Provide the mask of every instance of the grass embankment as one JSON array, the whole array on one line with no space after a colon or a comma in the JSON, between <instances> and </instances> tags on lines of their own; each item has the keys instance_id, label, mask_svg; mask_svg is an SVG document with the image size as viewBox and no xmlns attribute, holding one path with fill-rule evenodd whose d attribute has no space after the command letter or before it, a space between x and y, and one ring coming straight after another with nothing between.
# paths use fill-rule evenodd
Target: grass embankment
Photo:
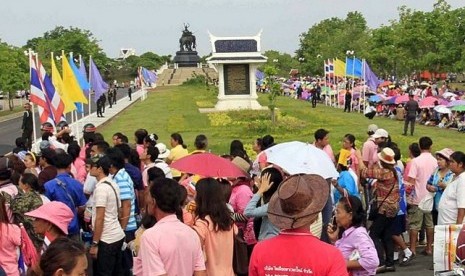
<instances>
[{"instance_id":1,"label":"grass embankment","mask_svg":"<svg viewBox=\"0 0 465 276\"><path fill-rule=\"evenodd\" d=\"M8 106L8 102L5 103L7 104L3 106L4 109L0 111L0 117L7 116L14 114L23 112L23 107L21 106L16 106L12 109L14 110L10 110Z\"/></svg>"},{"instance_id":2,"label":"grass embankment","mask_svg":"<svg viewBox=\"0 0 465 276\"><path fill-rule=\"evenodd\" d=\"M277 143L294 140L307 141L313 141L313 132L319 128L324 128L330 130L330 141L334 151L338 151L341 147L341 141L344 135L348 133L355 135L359 147L367 139L366 132L368 124L374 123L385 129L391 134L393 141L399 144L405 159L407 155L408 145L413 142L417 142L421 136L430 136L434 141L433 150L439 150L445 147L449 147L455 150L465 150L464 141L465 135L456 131L416 125L415 136L401 136L404 122L375 117L373 120L369 120L359 113L345 113L340 109L332 108L319 104L314 110L309 102L295 100L285 97L280 97L277 102L279 112L278 125L272 126L269 116L269 111L239 111L203 114L199 112L197 108L213 107L216 102L216 90L206 90L204 86L171 86L169 87L160 87L149 93L147 100L137 103L100 129L107 141L111 140L112 134L119 131L125 133L133 143L133 132L139 128L145 128L151 133L156 133L159 137L159 141L169 145L170 134L174 132L180 132L189 150L193 150L194 137L199 134L205 134L208 138L211 151L218 154L228 153L230 142L234 139L239 139L245 144L250 155L252 141L267 134L273 135ZM268 101L267 95L259 94L259 101L264 107Z\"/></svg>"}]
</instances>

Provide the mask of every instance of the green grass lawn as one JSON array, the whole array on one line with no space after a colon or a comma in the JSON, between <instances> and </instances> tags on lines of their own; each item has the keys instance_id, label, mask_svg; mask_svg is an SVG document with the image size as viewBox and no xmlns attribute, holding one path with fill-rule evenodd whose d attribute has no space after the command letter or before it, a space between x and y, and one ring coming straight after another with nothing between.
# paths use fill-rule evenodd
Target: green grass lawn
<instances>
[{"instance_id":1,"label":"green grass lawn","mask_svg":"<svg viewBox=\"0 0 465 276\"><path fill-rule=\"evenodd\" d=\"M341 147L341 142L344 135L348 133L355 135L359 147L367 139L366 131L369 124L374 123L388 131L391 135L394 142L399 144L405 159L407 155L408 145L413 142L417 142L421 136L430 136L434 141L433 150L439 150L445 147L464 151L464 134L455 131L417 125L414 136L401 136L403 129L403 122L377 117L370 121L359 113L345 113L340 109L328 107L320 104L314 110L309 102L291 99L287 97L280 97L276 103L279 110L278 123L273 127L269 118L269 111L239 111L204 114L199 112L198 108L213 107L216 102L216 93L214 89L206 90L205 86L172 86L157 88L150 92L147 100L135 104L129 109L123 112L107 124L99 129L103 134L107 141L111 140L112 134L119 131L125 133L133 143L133 134L136 129L141 128L147 129L149 133L156 133L159 137L159 141L169 145L170 133L179 132L188 146L188 150L193 150L194 137L199 134L205 134L208 138L211 151L218 154L225 154L229 152L230 142L235 139L242 140L251 155L251 144L254 139L271 133L277 143L292 140L307 141L313 141L313 132L319 128L324 128L330 130L330 141L334 151L338 151ZM259 94L259 102L266 107L268 100L267 95Z\"/></svg>"},{"instance_id":2,"label":"green grass lawn","mask_svg":"<svg viewBox=\"0 0 465 276\"><path fill-rule=\"evenodd\" d=\"M16 106L12 109L14 110L9 110L8 103L9 102L5 102L4 109L5 110L0 111L0 117L5 116L11 115L17 113L23 112L23 107L21 106Z\"/></svg>"}]
</instances>

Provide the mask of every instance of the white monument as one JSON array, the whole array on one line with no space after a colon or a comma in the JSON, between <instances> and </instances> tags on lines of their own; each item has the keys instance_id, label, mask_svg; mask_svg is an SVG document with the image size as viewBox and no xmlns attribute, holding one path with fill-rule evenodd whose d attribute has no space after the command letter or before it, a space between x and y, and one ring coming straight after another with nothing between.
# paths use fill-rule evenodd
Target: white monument
<instances>
[{"instance_id":1,"label":"white monument","mask_svg":"<svg viewBox=\"0 0 465 276\"><path fill-rule=\"evenodd\" d=\"M119 58L124 59L128 58L130 56L136 55L136 53L135 49L131 48L122 48L120 49Z\"/></svg>"},{"instance_id":2,"label":"white monument","mask_svg":"<svg viewBox=\"0 0 465 276\"><path fill-rule=\"evenodd\" d=\"M261 54L261 48L260 41L261 31L256 36L244 37L217 37L209 33L212 49L212 56L206 59L208 63L214 65L218 73L219 88L218 101L214 108L218 111L244 109L264 109L257 101L256 84L256 77L255 73L259 65L266 62L267 58Z\"/></svg>"}]
</instances>

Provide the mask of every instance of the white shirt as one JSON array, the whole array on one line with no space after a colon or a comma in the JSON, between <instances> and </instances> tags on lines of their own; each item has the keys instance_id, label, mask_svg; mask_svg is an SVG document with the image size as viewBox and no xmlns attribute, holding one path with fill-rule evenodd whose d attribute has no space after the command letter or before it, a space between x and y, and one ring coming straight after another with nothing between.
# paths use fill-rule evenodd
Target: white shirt
<instances>
[{"instance_id":1,"label":"white shirt","mask_svg":"<svg viewBox=\"0 0 465 276\"><path fill-rule=\"evenodd\" d=\"M94 198L94 202L92 210L92 225L95 230L95 224L97 207L105 207L104 221L102 234L100 240L106 243L113 243L119 241L125 237L125 233L121 227L118 218L118 210L120 207L120 191L118 185L114 183L110 177L105 177L98 182L93 193ZM102 182L107 182L111 184L111 186L108 184Z\"/></svg>"},{"instance_id":2,"label":"white shirt","mask_svg":"<svg viewBox=\"0 0 465 276\"><path fill-rule=\"evenodd\" d=\"M97 179L93 176L90 175L90 173L88 173L84 183L83 189L84 193L90 195L89 197L86 205L89 207L92 207L94 203L93 197L93 193L95 189L97 183Z\"/></svg>"},{"instance_id":3,"label":"white shirt","mask_svg":"<svg viewBox=\"0 0 465 276\"><path fill-rule=\"evenodd\" d=\"M447 225L456 224L458 211L458 208L465 208L465 171L457 177L448 185L444 191L439 203L438 210L438 225Z\"/></svg>"},{"instance_id":4,"label":"white shirt","mask_svg":"<svg viewBox=\"0 0 465 276\"><path fill-rule=\"evenodd\" d=\"M159 168L165 173L165 177L168 178L172 179L173 177L171 171L171 170L168 164L163 161L164 160L157 159L155 162L155 166Z\"/></svg>"}]
</instances>

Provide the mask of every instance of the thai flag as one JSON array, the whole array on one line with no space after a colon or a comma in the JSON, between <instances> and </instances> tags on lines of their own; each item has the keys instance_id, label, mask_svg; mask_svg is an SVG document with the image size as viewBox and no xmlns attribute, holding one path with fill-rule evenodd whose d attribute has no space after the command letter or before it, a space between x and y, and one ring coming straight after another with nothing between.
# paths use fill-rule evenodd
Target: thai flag
<instances>
[{"instance_id":1,"label":"thai flag","mask_svg":"<svg viewBox=\"0 0 465 276\"><path fill-rule=\"evenodd\" d=\"M41 124L48 122L55 124L50 102L46 94L44 93L45 89L41 78L39 73L37 69L36 63L32 58L30 62L31 83L30 92L31 90L30 101L38 107L38 111Z\"/></svg>"},{"instance_id":2,"label":"thai flag","mask_svg":"<svg viewBox=\"0 0 465 276\"><path fill-rule=\"evenodd\" d=\"M40 61L38 61L38 67L39 71L38 72L47 96L51 105L51 108L53 116L55 123L58 123L63 120L64 104L60 96L56 91L51 79L47 73L46 73L45 69Z\"/></svg>"},{"instance_id":3,"label":"thai flag","mask_svg":"<svg viewBox=\"0 0 465 276\"><path fill-rule=\"evenodd\" d=\"M333 74L334 72L334 65L333 60L328 59L328 72L329 74Z\"/></svg>"}]
</instances>

